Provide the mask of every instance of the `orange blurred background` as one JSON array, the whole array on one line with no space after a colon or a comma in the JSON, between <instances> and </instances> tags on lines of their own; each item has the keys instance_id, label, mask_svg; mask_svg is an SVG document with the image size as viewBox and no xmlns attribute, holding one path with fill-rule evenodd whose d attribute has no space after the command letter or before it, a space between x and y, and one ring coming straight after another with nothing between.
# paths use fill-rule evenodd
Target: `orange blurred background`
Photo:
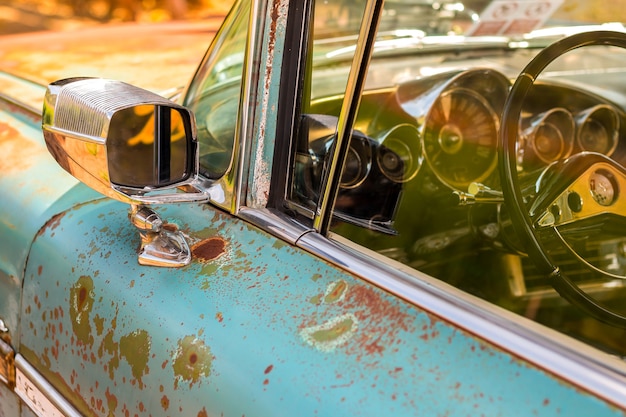
<instances>
[{"instance_id":1,"label":"orange blurred background","mask_svg":"<svg viewBox=\"0 0 626 417\"><path fill-rule=\"evenodd\" d=\"M200 20L207 17L224 16L232 6L233 0L0 0L0 34L20 33L43 30L68 30L83 26L88 26L98 24L135 21L144 23L174 20Z\"/></svg>"}]
</instances>

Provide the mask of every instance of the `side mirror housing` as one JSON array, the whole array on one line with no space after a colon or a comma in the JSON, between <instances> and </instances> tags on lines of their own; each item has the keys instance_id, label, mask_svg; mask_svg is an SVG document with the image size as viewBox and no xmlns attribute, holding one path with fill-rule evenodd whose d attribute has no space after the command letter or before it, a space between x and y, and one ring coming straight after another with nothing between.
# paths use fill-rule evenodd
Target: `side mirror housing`
<instances>
[{"instance_id":1,"label":"side mirror housing","mask_svg":"<svg viewBox=\"0 0 626 417\"><path fill-rule=\"evenodd\" d=\"M209 195L198 176L198 146L194 116L191 111L156 94L119 81L90 78L71 78L57 81L49 85L45 95L42 122L44 137L49 151L61 166L80 181L106 196L131 204L129 219L139 232L141 243L137 261L144 265L175 267L187 265L191 259L191 252L183 234L176 230L168 230L158 215L144 204L192 201L209 201Z\"/></svg>"},{"instance_id":2,"label":"side mirror housing","mask_svg":"<svg viewBox=\"0 0 626 417\"><path fill-rule=\"evenodd\" d=\"M106 196L132 204L156 203L182 201L208 201L208 195L195 185L198 181L198 147L194 116L191 111L156 94L119 81L93 78L72 78L57 81L49 85L45 95L42 124L46 144L50 152L63 168L82 182ZM180 187L187 187L191 192L175 192Z\"/></svg>"}]
</instances>

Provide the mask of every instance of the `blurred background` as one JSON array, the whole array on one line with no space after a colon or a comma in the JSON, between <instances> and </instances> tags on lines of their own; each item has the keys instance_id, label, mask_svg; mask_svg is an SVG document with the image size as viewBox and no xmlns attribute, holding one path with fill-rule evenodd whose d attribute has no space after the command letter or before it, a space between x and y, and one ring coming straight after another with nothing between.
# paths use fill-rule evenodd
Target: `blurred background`
<instances>
[{"instance_id":1,"label":"blurred background","mask_svg":"<svg viewBox=\"0 0 626 417\"><path fill-rule=\"evenodd\" d=\"M87 25L122 22L159 22L171 20L200 20L209 17L225 16L235 0L0 0L0 34L29 32L43 30L68 30ZM579 20L598 21L625 21L622 17L626 9L626 0L568 0L555 16L573 17ZM472 8L479 11L492 0L467 0L462 1L470 6L481 6ZM360 5L362 0L345 0L346 4ZM606 6L610 3L611 7Z\"/></svg>"},{"instance_id":2,"label":"blurred background","mask_svg":"<svg viewBox=\"0 0 626 417\"><path fill-rule=\"evenodd\" d=\"M207 17L224 16L231 7L233 0L0 0L0 34L7 34L20 33L44 30L69 30L84 26L121 22L159 22L171 20L200 20Z\"/></svg>"}]
</instances>

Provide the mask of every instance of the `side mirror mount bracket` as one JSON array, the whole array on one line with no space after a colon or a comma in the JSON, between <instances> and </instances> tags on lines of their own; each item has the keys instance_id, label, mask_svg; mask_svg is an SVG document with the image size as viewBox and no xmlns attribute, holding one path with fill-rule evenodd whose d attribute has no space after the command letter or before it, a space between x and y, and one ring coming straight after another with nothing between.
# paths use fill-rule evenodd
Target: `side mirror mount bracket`
<instances>
[{"instance_id":1,"label":"side mirror mount bracket","mask_svg":"<svg viewBox=\"0 0 626 417\"><path fill-rule=\"evenodd\" d=\"M170 231L164 224L162 220L158 214L152 209L144 205L138 205L132 204L129 213L129 219L133 225L137 228L141 237L141 244L138 254L138 260L139 264L143 265L167 267L178 267L188 265L191 260L191 252L184 236L181 232L175 229Z\"/></svg>"}]
</instances>

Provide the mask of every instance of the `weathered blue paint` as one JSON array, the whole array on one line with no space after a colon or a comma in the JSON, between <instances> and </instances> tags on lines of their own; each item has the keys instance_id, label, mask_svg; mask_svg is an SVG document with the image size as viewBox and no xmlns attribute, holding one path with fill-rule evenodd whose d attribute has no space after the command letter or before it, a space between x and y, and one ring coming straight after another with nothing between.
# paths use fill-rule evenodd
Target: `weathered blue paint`
<instances>
[{"instance_id":1,"label":"weathered blue paint","mask_svg":"<svg viewBox=\"0 0 626 417\"><path fill-rule=\"evenodd\" d=\"M85 398L80 411L101 415L243 415L248 416L461 415L621 415L619 411L561 381L380 290L207 205L175 205L158 208L161 215L189 236L194 245L195 261L182 269L140 267L135 259L138 236L126 219L126 205L102 199L68 211L48 224L36 238L26 271L21 329L23 354L67 396Z\"/></svg>"},{"instance_id":2,"label":"weathered blue paint","mask_svg":"<svg viewBox=\"0 0 626 417\"><path fill-rule=\"evenodd\" d=\"M30 244L41 226L51 217L81 201L86 201L92 198L102 198L98 194L84 186L60 168L50 156L43 142L40 125L36 116L20 110L17 106L0 100L0 187L3 191L0 200L0 235L4 238L0 239L0 292L3 296L0 306L0 314L9 329L16 329L18 325L19 299L24 267ZM19 334L12 337L15 344L19 344Z\"/></svg>"},{"instance_id":3,"label":"weathered blue paint","mask_svg":"<svg viewBox=\"0 0 626 417\"><path fill-rule=\"evenodd\" d=\"M456 327L242 221L208 205L175 205L157 208L162 216L189 237L194 250L194 263L182 269L151 268L137 265L138 234L127 220L127 206L101 197L78 183L55 164L44 148L36 115L27 116L6 102L0 102L0 186L1 190L0 251L0 315L11 329L15 348L86 415L244 415L248 416L461 415L623 415L618 409ZM267 101L255 128L253 149L258 149L261 139L267 141L250 172L256 188L248 196L253 205L263 205L264 187L258 174L267 178L273 143L267 132L275 130L278 70L274 65L257 92ZM14 411L18 404L8 391L0 386L0 412ZM284 23L283 1L267 11L275 23ZM265 39L284 34L280 25L267 29ZM266 53L260 62L268 62L275 57Z\"/></svg>"}]
</instances>

